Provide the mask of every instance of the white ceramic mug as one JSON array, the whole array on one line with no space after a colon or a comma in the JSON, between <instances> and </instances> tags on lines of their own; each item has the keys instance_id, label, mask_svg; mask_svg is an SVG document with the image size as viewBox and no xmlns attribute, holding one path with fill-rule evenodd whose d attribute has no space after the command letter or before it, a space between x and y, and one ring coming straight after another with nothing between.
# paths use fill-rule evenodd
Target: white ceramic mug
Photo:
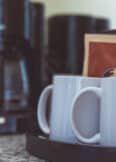
<instances>
[{"instance_id":1,"label":"white ceramic mug","mask_svg":"<svg viewBox=\"0 0 116 162\"><path fill-rule=\"evenodd\" d=\"M38 124L39 124L42 131L49 136L50 139L53 140L71 143L76 143L78 142L72 130L70 119L71 109L72 102L74 98L76 93L80 91L80 89L88 86L92 86L99 87L100 85L100 81L98 80L99 79L76 76L64 76L59 75L54 77L53 84L44 89L40 97L38 105ZM93 105L90 105L87 101L88 111L86 108L86 118L82 111L83 111L80 106L80 115L78 116L80 120L79 123L80 127L84 130L85 135L89 136L92 135L97 132L99 127L98 122L97 122L99 118L96 114L98 114L99 101L96 96L96 98L92 96L90 97L89 99L93 101ZM46 105L48 98L48 97L51 93L52 91L52 97L51 108L49 125L46 116L46 110L47 106ZM92 123L91 126L90 131L86 131L86 127L89 125L90 121L90 116L92 116L91 119ZM93 106L94 104L95 108L93 110ZM83 118L84 116L85 120L84 122Z\"/></svg>"},{"instance_id":2,"label":"white ceramic mug","mask_svg":"<svg viewBox=\"0 0 116 162\"><path fill-rule=\"evenodd\" d=\"M87 143L94 143L99 142L101 145L106 146L116 146L116 129L115 125L116 121L116 78L102 78L101 81L101 88L93 87L88 87L80 91L75 98L72 105L71 121L73 130L77 138L78 139L82 142ZM78 112L78 104L80 100L83 100L84 103L84 97L85 94L89 96L89 95L94 94L100 99L100 118L99 125L100 123L100 128L99 132L95 134L91 137L89 138L82 134L76 126L76 122L74 120L75 112L79 113ZM82 105L82 109L84 108ZM93 108L94 110L94 105ZM89 100L88 102L90 102Z\"/></svg>"}]
</instances>

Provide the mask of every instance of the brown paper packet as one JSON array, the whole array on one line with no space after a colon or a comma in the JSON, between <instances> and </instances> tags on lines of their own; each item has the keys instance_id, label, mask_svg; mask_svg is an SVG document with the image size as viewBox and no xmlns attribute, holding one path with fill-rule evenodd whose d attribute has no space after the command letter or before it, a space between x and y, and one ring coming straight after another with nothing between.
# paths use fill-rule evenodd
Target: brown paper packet
<instances>
[{"instance_id":1,"label":"brown paper packet","mask_svg":"<svg viewBox=\"0 0 116 162\"><path fill-rule=\"evenodd\" d=\"M83 75L86 76L96 77L109 76L116 76L116 35L112 34L108 35L109 34L86 34L85 37L85 47L84 62Z\"/></svg>"}]
</instances>

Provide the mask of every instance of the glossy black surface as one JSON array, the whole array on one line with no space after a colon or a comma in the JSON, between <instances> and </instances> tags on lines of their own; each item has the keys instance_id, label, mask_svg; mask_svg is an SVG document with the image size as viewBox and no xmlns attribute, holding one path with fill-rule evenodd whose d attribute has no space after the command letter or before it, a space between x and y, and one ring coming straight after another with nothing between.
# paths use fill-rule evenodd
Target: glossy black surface
<instances>
[{"instance_id":1,"label":"glossy black surface","mask_svg":"<svg viewBox=\"0 0 116 162\"><path fill-rule=\"evenodd\" d=\"M29 41L32 48L36 49L43 48L44 34L44 5L41 3L34 2L36 3L30 2L30 36Z\"/></svg>"},{"instance_id":2,"label":"glossy black surface","mask_svg":"<svg viewBox=\"0 0 116 162\"><path fill-rule=\"evenodd\" d=\"M39 158L44 159L50 162L89 162L115 162L116 160L116 148L103 147L96 145L82 145L74 144L76 145L62 143L56 142L51 141L46 138L42 136L39 136L38 138L38 132L35 131L27 134L27 143L26 147L29 153Z\"/></svg>"},{"instance_id":3,"label":"glossy black surface","mask_svg":"<svg viewBox=\"0 0 116 162\"><path fill-rule=\"evenodd\" d=\"M30 33L29 44L30 46L29 51L29 55L27 55L28 69L29 77L30 81L31 93L31 100L34 110L36 111L37 104L38 100L41 90L41 86L42 70L41 71L43 64L42 66L42 61L44 46L44 5L40 3L30 3Z\"/></svg>"},{"instance_id":4,"label":"glossy black surface","mask_svg":"<svg viewBox=\"0 0 116 162\"><path fill-rule=\"evenodd\" d=\"M24 0L24 38L27 40L29 40L30 30L30 0Z\"/></svg>"}]
</instances>

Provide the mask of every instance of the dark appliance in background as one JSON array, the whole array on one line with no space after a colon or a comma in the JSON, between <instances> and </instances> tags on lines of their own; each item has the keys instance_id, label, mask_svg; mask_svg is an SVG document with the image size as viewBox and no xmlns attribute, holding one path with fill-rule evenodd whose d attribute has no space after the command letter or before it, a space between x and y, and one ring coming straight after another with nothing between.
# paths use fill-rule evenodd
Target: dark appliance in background
<instances>
[{"instance_id":1,"label":"dark appliance in background","mask_svg":"<svg viewBox=\"0 0 116 162\"><path fill-rule=\"evenodd\" d=\"M27 63L30 86L30 91L31 95L30 99L32 110L32 114L34 114L30 116L28 123L29 123L29 128L27 129L33 129L38 127L37 122L37 105L40 93L41 93L43 87L42 86L42 78L41 80L43 73L43 64L44 46L44 6L42 3L34 2L30 2L30 23L29 40L29 46L30 46L28 54L26 58L27 59Z\"/></svg>"},{"instance_id":2,"label":"dark appliance in background","mask_svg":"<svg viewBox=\"0 0 116 162\"><path fill-rule=\"evenodd\" d=\"M26 43L24 39L24 24L25 20L24 19L25 1L23 0L0 0L0 102L0 133L21 133L25 131L26 130L28 113L30 112L29 95L29 87L27 70L26 63L27 48Z\"/></svg>"},{"instance_id":3,"label":"dark appliance in background","mask_svg":"<svg viewBox=\"0 0 116 162\"><path fill-rule=\"evenodd\" d=\"M57 16L50 17L48 21L48 51L46 59L45 75L44 76L43 81L46 85L50 83L51 83L52 77L55 74L63 73L68 74L76 74L81 75L82 73L83 62L84 56L84 34L87 33L96 33L96 29L95 26L96 22L94 18L90 16L74 15L55 15Z\"/></svg>"},{"instance_id":4,"label":"dark appliance in background","mask_svg":"<svg viewBox=\"0 0 116 162\"><path fill-rule=\"evenodd\" d=\"M44 74L42 84L43 82L45 86L46 85L50 84L52 80L52 76L55 74L61 74L63 73L68 74L81 75L82 74L84 55L84 37L85 33L98 33L109 30L110 28L110 23L109 19L91 16L77 15L55 15L57 16L50 17L48 20L48 39L47 56L45 62Z\"/></svg>"},{"instance_id":5,"label":"dark appliance in background","mask_svg":"<svg viewBox=\"0 0 116 162\"><path fill-rule=\"evenodd\" d=\"M96 33L99 33L104 32L110 30L110 20L106 18L102 18L98 17L100 18L96 18Z\"/></svg>"}]
</instances>

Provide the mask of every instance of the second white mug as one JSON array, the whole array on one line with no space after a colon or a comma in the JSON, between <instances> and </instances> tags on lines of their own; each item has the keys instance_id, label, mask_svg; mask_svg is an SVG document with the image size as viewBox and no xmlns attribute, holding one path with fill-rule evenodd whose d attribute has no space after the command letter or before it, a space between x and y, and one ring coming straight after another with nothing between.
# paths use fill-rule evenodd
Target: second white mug
<instances>
[{"instance_id":1,"label":"second white mug","mask_svg":"<svg viewBox=\"0 0 116 162\"><path fill-rule=\"evenodd\" d=\"M101 145L106 146L115 146L116 148L116 125L115 127L116 119L116 78L102 78L101 81L101 86L100 88L94 87L88 87L81 90L77 95L73 101L72 107L71 120L73 131L78 139L82 142L90 144L90 143L94 143L99 142ZM85 94L89 96L89 95L94 94L99 98L100 102L100 107L98 107L100 110L100 117L99 122L100 126L100 130L91 137L88 138L88 137L81 133L79 129L76 126L76 122L74 121L75 111L78 112L78 109L79 101L82 100L85 102L84 95L85 97ZM83 105L82 108L83 109L84 109ZM93 109L95 108L93 105ZM90 102L89 100L88 102ZM91 125L90 126L91 128ZM89 130L89 127L88 128Z\"/></svg>"}]
</instances>

